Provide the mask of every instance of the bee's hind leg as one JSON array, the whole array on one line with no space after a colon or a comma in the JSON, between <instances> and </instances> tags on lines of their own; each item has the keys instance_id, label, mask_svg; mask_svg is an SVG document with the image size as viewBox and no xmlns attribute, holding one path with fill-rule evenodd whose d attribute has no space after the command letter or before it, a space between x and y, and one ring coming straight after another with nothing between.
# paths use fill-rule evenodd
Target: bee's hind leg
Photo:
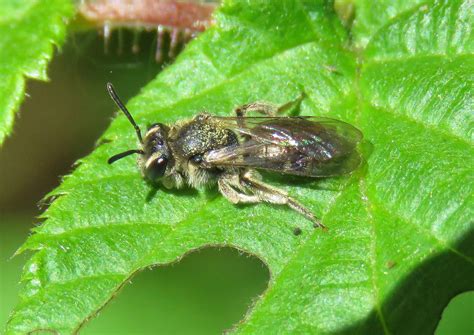
<instances>
[{"instance_id":1,"label":"bee's hind leg","mask_svg":"<svg viewBox=\"0 0 474 335\"><path fill-rule=\"evenodd\" d=\"M251 190L254 195L255 195L262 201L274 204L286 205L304 216L308 219L313 222L313 226L316 228L320 228L327 229L316 216L309 210L303 205L296 200L292 198L285 192L279 189L275 188L260 181L256 179L251 175L251 171L248 171L242 175L240 179L242 185Z\"/></svg>"},{"instance_id":2,"label":"bee's hind leg","mask_svg":"<svg viewBox=\"0 0 474 335\"><path fill-rule=\"evenodd\" d=\"M236 116L241 118L245 117L247 113L252 112L256 112L269 116L274 116L276 115L279 108L276 106L272 104L263 102L253 102L255 103L251 103L240 106L235 109Z\"/></svg>"},{"instance_id":3,"label":"bee's hind leg","mask_svg":"<svg viewBox=\"0 0 474 335\"><path fill-rule=\"evenodd\" d=\"M247 113L252 112L257 112L269 116L275 116L283 114L286 114L292 110L299 105L306 95L302 92L297 99L290 101L280 106L277 106L273 104L265 102L256 102L243 105L236 108L235 111L237 117L241 118L245 117Z\"/></svg>"},{"instance_id":4,"label":"bee's hind leg","mask_svg":"<svg viewBox=\"0 0 474 335\"><path fill-rule=\"evenodd\" d=\"M225 174L218 179L218 186L220 193L226 197L230 202L236 204L240 203L245 204L265 202L275 204L286 205L304 216L311 221L312 221L315 228L327 229L314 214L300 203L289 196L283 191L268 185L255 178L259 175L254 175L252 171L247 171L241 175L237 174ZM245 193L245 190L249 190L252 194Z\"/></svg>"},{"instance_id":5,"label":"bee's hind leg","mask_svg":"<svg viewBox=\"0 0 474 335\"><path fill-rule=\"evenodd\" d=\"M218 183L218 188L221 194L225 196L230 202L234 204L243 203L257 203L262 201L257 195L251 194L250 195L238 191L242 191L242 186L240 183L238 174L225 174L219 178Z\"/></svg>"}]
</instances>

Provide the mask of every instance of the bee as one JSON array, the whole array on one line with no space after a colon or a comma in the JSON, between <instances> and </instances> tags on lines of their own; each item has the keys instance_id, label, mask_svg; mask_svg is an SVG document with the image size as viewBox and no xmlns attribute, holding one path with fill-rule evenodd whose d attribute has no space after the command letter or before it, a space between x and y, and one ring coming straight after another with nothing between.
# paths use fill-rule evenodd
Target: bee
<instances>
[{"instance_id":1,"label":"bee","mask_svg":"<svg viewBox=\"0 0 474 335\"><path fill-rule=\"evenodd\" d=\"M220 193L233 204L253 204L263 202L287 206L304 216L312 222L314 227L326 228L312 212L286 192L263 182L258 170L272 171L285 174L309 177L323 177L343 175L351 172L360 165L361 159L356 147L362 138L362 133L352 125L331 118L307 116L287 117L276 116L295 108L304 98L304 93L297 99L278 107L271 104L259 102L251 103L235 108L235 117L222 117L204 113L200 113L191 119L183 120L171 125L160 123L151 125L143 137L141 130L116 93L111 83L107 83L107 89L112 99L128 119L135 129L141 148L126 151L113 156L108 160L109 164L132 154L138 154L138 163L143 177L153 183L159 183L168 188L180 188L186 185L195 188L216 183ZM253 117L245 116L250 112L258 112L265 116Z\"/></svg>"}]
</instances>

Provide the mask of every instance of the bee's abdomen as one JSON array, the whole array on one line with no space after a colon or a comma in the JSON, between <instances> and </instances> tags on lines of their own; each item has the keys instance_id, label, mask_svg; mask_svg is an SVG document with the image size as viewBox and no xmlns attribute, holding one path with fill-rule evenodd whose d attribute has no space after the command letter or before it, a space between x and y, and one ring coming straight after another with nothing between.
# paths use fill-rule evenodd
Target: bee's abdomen
<instances>
[{"instance_id":1,"label":"bee's abdomen","mask_svg":"<svg viewBox=\"0 0 474 335\"><path fill-rule=\"evenodd\" d=\"M191 158L195 156L203 155L209 151L222 148L228 146L237 144L238 140L236 134L230 130L220 127L216 124L204 121L202 122L192 122L182 127L179 131L176 137L175 147L176 149L182 157Z\"/></svg>"}]
</instances>

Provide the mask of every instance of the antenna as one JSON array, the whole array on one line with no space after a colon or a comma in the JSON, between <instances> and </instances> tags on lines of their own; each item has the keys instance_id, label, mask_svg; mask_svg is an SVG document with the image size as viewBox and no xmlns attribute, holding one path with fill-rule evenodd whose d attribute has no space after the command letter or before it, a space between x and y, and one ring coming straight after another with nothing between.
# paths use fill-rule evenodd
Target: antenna
<instances>
[{"instance_id":1,"label":"antenna","mask_svg":"<svg viewBox=\"0 0 474 335\"><path fill-rule=\"evenodd\" d=\"M133 149L115 155L109 158L108 160L108 164L111 164L120 159L128 156L132 154L139 154L143 155L145 151L137 149Z\"/></svg>"},{"instance_id":2,"label":"antenna","mask_svg":"<svg viewBox=\"0 0 474 335\"><path fill-rule=\"evenodd\" d=\"M135 129L138 138L141 144L143 141L140 128L139 127L136 123L132 116L120 99L117 94L113 86L109 81L106 85L108 92L112 99L115 103L122 111L126 116ZM111 158L111 159L115 157L115 156Z\"/></svg>"}]
</instances>

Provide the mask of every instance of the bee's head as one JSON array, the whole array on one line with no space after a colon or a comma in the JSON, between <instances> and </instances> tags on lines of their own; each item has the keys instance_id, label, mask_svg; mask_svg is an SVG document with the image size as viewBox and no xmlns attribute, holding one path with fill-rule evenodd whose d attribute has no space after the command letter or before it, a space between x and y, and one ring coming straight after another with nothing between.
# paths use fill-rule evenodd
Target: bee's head
<instances>
[{"instance_id":1,"label":"bee's head","mask_svg":"<svg viewBox=\"0 0 474 335\"><path fill-rule=\"evenodd\" d=\"M141 160L142 174L149 180L155 182L165 175L165 173L169 164L172 159L171 151L168 145L167 138L169 129L166 125L158 123L150 126L145 136L143 143L143 151L144 153Z\"/></svg>"},{"instance_id":2,"label":"bee's head","mask_svg":"<svg viewBox=\"0 0 474 335\"><path fill-rule=\"evenodd\" d=\"M162 124L155 124L149 127L144 139L143 138L140 129L129 112L119 98L114 89L111 83L107 83L107 89L111 97L117 105L127 117L130 122L134 127L142 148L129 150L115 155L109 158L108 163L111 164L120 159L133 154L138 154L141 156L139 160L143 176L152 182L156 182L162 177L163 177L172 158L170 150L167 141L168 127Z\"/></svg>"}]
</instances>

